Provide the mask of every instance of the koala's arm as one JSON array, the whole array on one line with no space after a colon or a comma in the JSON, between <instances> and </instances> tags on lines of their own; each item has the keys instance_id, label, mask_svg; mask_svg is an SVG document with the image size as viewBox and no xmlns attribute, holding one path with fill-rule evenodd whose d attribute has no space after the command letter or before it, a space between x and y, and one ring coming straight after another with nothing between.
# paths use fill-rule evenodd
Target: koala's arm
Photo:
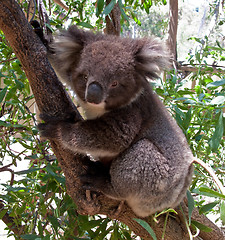
<instances>
[{"instance_id":1,"label":"koala's arm","mask_svg":"<svg viewBox=\"0 0 225 240\"><path fill-rule=\"evenodd\" d=\"M71 123L63 121L58 122L54 121L53 122L49 121L46 123L39 126L40 131L42 136L51 139L57 139L67 148L75 152L86 154L87 153L97 157L113 157L117 155L129 147L139 132L141 127L141 118L140 113L136 112L131 113L127 114L127 111L121 110L116 113L110 114L112 113L106 114L100 118L93 120L88 120L75 123Z\"/></svg>"}]
</instances>

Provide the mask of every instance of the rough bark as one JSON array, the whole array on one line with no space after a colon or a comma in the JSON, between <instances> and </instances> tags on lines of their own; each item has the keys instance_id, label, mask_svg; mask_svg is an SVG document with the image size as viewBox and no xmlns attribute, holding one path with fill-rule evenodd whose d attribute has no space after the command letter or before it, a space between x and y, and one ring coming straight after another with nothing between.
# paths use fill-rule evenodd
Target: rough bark
<instances>
[{"instance_id":1,"label":"rough bark","mask_svg":"<svg viewBox=\"0 0 225 240\"><path fill-rule=\"evenodd\" d=\"M47 112L52 115L60 115L67 111L74 111L78 120L81 118L75 107L63 88L62 84L58 80L46 57L46 50L28 23L21 9L15 0L5 0L0 2L0 28L4 33L16 55L20 61L29 81L37 103L38 107L41 112ZM119 215L112 215L119 202L108 198L100 194L93 196L89 191L85 192L80 185L78 175L85 171L85 166L86 157L82 157L62 148L59 142L51 142L55 154L65 175L67 183L67 190L70 195L77 205L78 211L82 214L104 214L116 219L126 224L138 235L145 239L151 239L150 235L137 223L132 219L137 217L125 203ZM181 240L189 239L183 219L182 212L175 216L169 217L166 229L166 235L165 239L170 240ZM193 216L194 219L198 219L204 224L213 228L213 233L201 233L204 240L212 239L217 240L224 239L223 235L219 228L204 217L200 216L196 210ZM166 215L161 215L158 219L158 223L152 222L152 216L144 219L151 225L155 232L158 239L161 239L165 219ZM183 204L184 213L187 213L187 205Z\"/></svg>"},{"instance_id":2,"label":"rough bark","mask_svg":"<svg viewBox=\"0 0 225 240\"><path fill-rule=\"evenodd\" d=\"M121 28L120 21L120 17L121 13L119 8L119 4L117 3L116 3L110 14L105 17L106 22L106 26L105 31L106 34L115 35L119 36L120 34ZM107 0L106 2L107 6L111 1L112 0Z\"/></svg>"}]
</instances>

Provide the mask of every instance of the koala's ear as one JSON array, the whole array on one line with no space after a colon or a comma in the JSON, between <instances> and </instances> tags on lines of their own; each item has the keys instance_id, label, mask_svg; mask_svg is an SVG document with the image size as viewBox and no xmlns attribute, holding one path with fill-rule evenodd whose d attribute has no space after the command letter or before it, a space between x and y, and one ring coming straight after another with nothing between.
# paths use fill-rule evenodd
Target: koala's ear
<instances>
[{"instance_id":1,"label":"koala's ear","mask_svg":"<svg viewBox=\"0 0 225 240\"><path fill-rule=\"evenodd\" d=\"M87 44L92 41L94 41L95 35L91 32L87 32L77 28L77 27L73 25L73 26L69 27L68 30L61 31L55 38L53 42L50 46L49 56L48 56L51 63L53 67L54 68L61 79L61 80L70 85L70 79L71 71L75 70L79 63L82 52L82 50L85 46Z\"/></svg>"},{"instance_id":2,"label":"koala's ear","mask_svg":"<svg viewBox=\"0 0 225 240\"><path fill-rule=\"evenodd\" d=\"M168 49L166 47L159 39L155 38L145 38L147 39L142 39L136 40L136 47L135 58L136 70L143 75L152 79L158 78L161 72L169 68L171 64L170 62L171 60L171 56Z\"/></svg>"}]
</instances>

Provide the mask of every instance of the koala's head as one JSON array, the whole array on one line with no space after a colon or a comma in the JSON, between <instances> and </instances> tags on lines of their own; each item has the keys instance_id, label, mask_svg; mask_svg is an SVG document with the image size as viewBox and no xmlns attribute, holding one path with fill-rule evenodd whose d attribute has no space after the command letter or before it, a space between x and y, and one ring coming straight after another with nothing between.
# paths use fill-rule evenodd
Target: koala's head
<instances>
[{"instance_id":1,"label":"koala's head","mask_svg":"<svg viewBox=\"0 0 225 240\"><path fill-rule=\"evenodd\" d=\"M53 46L57 58L60 62L56 70L63 79L74 91L79 99L84 103L104 106L106 111L125 106L135 100L143 90L148 78L152 79L157 77L163 69L167 68L169 56L162 43L157 39L124 39L117 37L99 34L95 34L77 29L74 25L58 37Z\"/></svg>"}]
</instances>

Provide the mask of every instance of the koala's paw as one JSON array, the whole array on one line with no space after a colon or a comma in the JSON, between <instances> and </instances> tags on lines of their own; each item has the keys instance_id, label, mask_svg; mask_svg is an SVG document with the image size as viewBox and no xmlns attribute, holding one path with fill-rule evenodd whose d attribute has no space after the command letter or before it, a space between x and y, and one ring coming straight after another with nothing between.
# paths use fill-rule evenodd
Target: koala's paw
<instances>
[{"instance_id":1,"label":"koala's paw","mask_svg":"<svg viewBox=\"0 0 225 240\"><path fill-rule=\"evenodd\" d=\"M58 139L59 137L59 133L58 124L52 123L39 123L37 127L40 133L41 137L48 139Z\"/></svg>"},{"instance_id":2,"label":"koala's paw","mask_svg":"<svg viewBox=\"0 0 225 240\"><path fill-rule=\"evenodd\" d=\"M46 123L56 123L54 124L62 122L75 123L76 113L74 112L66 112L60 115L50 115L46 113L42 113L39 115L40 119L41 119Z\"/></svg>"},{"instance_id":3,"label":"koala's paw","mask_svg":"<svg viewBox=\"0 0 225 240\"><path fill-rule=\"evenodd\" d=\"M40 114L39 118L45 122L46 123L39 123L37 127L40 133L40 134L43 138L52 139L58 139L60 138L59 133L60 135L60 126L66 125L64 124L69 123L74 123L75 121L75 113L71 112L73 113L64 113L61 115L57 115L55 116L44 113Z\"/></svg>"},{"instance_id":4,"label":"koala's paw","mask_svg":"<svg viewBox=\"0 0 225 240\"><path fill-rule=\"evenodd\" d=\"M34 31L38 36L47 49L49 48L49 43L47 39L45 38L43 29L40 24L37 20L33 20L31 21L30 22L30 23L32 26L34 30ZM49 28L47 29L51 31Z\"/></svg>"}]
</instances>

